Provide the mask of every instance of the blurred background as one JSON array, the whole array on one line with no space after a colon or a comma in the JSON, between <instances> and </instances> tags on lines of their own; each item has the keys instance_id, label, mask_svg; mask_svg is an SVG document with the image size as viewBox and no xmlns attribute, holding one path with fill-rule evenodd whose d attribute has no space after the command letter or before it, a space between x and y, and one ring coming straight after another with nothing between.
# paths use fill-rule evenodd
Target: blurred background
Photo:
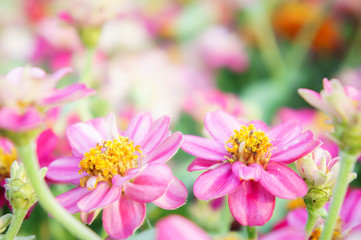
<instances>
[{"instance_id":1,"label":"blurred background","mask_svg":"<svg viewBox=\"0 0 361 240\"><path fill-rule=\"evenodd\" d=\"M28 65L40 67L50 73L64 67L72 67L74 72L62 80L59 86L74 82L82 82L97 90L96 95L58 110L56 119L48 124L56 141L51 154L53 158L66 156L70 154L64 135L64 129L68 124L101 116L113 111L118 116L120 129L124 129L132 116L138 112L149 111L156 117L167 114L172 118L172 129L186 134L203 135L203 117L209 111L221 109L245 120L260 119L271 125L290 119L301 122L305 128L313 130L325 143L324 147L329 149L335 157L338 151L326 133L332 128L325 123L326 116L310 108L297 94L297 88L322 89L322 78L337 78L345 84L361 89L361 0L158 0L104 0L1 0L0 5L0 74L4 75L14 67ZM165 215L177 213L185 216L219 239L224 239L228 231L229 215L226 204L222 205L222 200L205 202L195 200L192 194L192 185L199 173L185 171L193 158L180 150L170 164L174 172L186 185L189 191L188 204L177 210L166 211L150 205L147 213L152 225ZM28 220L24 222L20 235L35 234L38 239L73 239L65 230L36 206ZM273 219L260 230L266 231L285 214L287 208L297 207L299 203L282 200L278 202ZM99 218L90 226L102 236L106 236ZM70 187L49 183L56 195L66 191ZM234 222L232 231L242 228ZM5 213L10 211L5 207L1 210Z\"/></svg>"}]
</instances>

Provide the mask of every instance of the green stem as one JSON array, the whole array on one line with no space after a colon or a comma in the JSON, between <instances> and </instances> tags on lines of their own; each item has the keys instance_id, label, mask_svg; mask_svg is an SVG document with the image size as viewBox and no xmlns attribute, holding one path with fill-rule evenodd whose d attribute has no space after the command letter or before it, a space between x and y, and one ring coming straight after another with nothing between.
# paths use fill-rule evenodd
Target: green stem
<instances>
[{"instance_id":1,"label":"green stem","mask_svg":"<svg viewBox=\"0 0 361 240\"><path fill-rule=\"evenodd\" d=\"M307 208L308 217L307 220L306 224L305 229L307 236L307 240L311 234L312 233L317 221L319 217L317 210L309 208Z\"/></svg>"},{"instance_id":2,"label":"green stem","mask_svg":"<svg viewBox=\"0 0 361 240\"><path fill-rule=\"evenodd\" d=\"M339 215L340 210L346 194L348 187L348 180L349 174L353 169L358 156L359 155L352 154L346 153L348 152L341 151L341 165L340 170L335 188L332 201L329 209L328 216L325 223L324 228L322 232L320 240L328 240L332 237Z\"/></svg>"},{"instance_id":3,"label":"green stem","mask_svg":"<svg viewBox=\"0 0 361 240\"><path fill-rule=\"evenodd\" d=\"M255 226L251 227L250 226L246 226L247 234L248 236L248 240L256 240L257 238L257 233L256 228Z\"/></svg>"},{"instance_id":4,"label":"green stem","mask_svg":"<svg viewBox=\"0 0 361 240\"><path fill-rule=\"evenodd\" d=\"M6 240L11 240L15 238L18 232L27 213L27 210L17 209L15 209L13 213L14 215L14 219L13 219L9 228L4 238Z\"/></svg>"},{"instance_id":5,"label":"green stem","mask_svg":"<svg viewBox=\"0 0 361 240\"><path fill-rule=\"evenodd\" d=\"M23 145L17 146L18 153L25 167L27 175L32 184L37 195L39 200L40 205L44 208L44 210L54 217L58 221L71 233L75 236L80 239L88 239L86 240L95 239L100 239L96 234L80 222L70 214L57 202L53 196L44 180L39 176L39 166L37 158L35 152L35 147L33 143L29 142Z\"/></svg>"},{"instance_id":6,"label":"green stem","mask_svg":"<svg viewBox=\"0 0 361 240\"><path fill-rule=\"evenodd\" d=\"M272 28L269 14L264 3L260 3L248 12L249 16L248 17L255 32L257 39L257 43L259 47L262 57L272 75L272 79L275 81L283 81L283 75L286 69L284 61L279 49L274 32L273 32Z\"/></svg>"}]
</instances>

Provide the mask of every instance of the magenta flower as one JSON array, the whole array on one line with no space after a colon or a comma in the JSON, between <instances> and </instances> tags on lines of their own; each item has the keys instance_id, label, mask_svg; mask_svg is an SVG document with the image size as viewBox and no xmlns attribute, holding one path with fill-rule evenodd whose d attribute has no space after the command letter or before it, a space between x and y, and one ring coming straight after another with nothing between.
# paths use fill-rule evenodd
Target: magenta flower
<instances>
[{"instance_id":1,"label":"magenta flower","mask_svg":"<svg viewBox=\"0 0 361 240\"><path fill-rule=\"evenodd\" d=\"M262 121L254 121L247 124L242 123L232 116L222 111L217 111L206 114L205 125L212 138L208 139L195 136L186 136L182 145L183 150L198 157L188 166L188 171L208 170L199 176L194 185L194 193L197 198L203 200L208 200L223 196L228 194L228 201L231 212L235 219L243 225L251 226L264 224L271 218L275 204L275 196L287 199L294 199L304 196L307 192L307 187L303 180L293 171L284 165L293 162L311 152L321 144L319 140L314 139L312 132L308 131L302 133L302 128L298 124L290 122L283 123L269 130Z\"/></svg>"},{"instance_id":2,"label":"magenta flower","mask_svg":"<svg viewBox=\"0 0 361 240\"><path fill-rule=\"evenodd\" d=\"M341 209L338 221L332 237L332 239L355 240L361 238L361 210L361 190L351 190L346 196L345 200ZM271 232L261 237L260 240L304 240L306 235L304 230L307 220L307 213L306 209L296 209L288 214L285 220L276 228ZM320 218L315 227L309 239L317 239L320 237L323 227L324 222L322 218Z\"/></svg>"},{"instance_id":3,"label":"magenta flower","mask_svg":"<svg viewBox=\"0 0 361 240\"><path fill-rule=\"evenodd\" d=\"M195 240L193 239L202 240L211 240L211 238L205 231L189 220L179 215L170 215L158 221L155 227L156 233L155 240Z\"/></svg>"},{"instance_id":4,"label":"magenta flower","mask_svg":"<svg viewBox=\"0 0 361 240\"><path fill-rule=\"evenodd\" d=\"M99 118L83 123L73 124L67 128L66 135L72 149L73 156L56 160L49 165L47 177L55 181L76 184L79 186L57 197L58 201L71 213L82 212L82 220L89 224L103 208L103 222L105 230L112 238L121 239L129 237L143 223L146 212L145 204L151 202L164 209L174 209L184 204L187 197L187 191L183 183L174 176L170 168L165 164L178 150L183 138L180 132L170 133L168 129L170 121L169 117L162 117L153 122L150 113L135 115L125 133L119 134L114 115L110 114L107 118Z\"/></svg>"},{"instance_id":5,"label":"magenta flower","mask_svg":"<svg viewBox=\"0 0 361 240\"><path fill-rule=\"evenodd\" d=\"M42 69L34 67L17 67L11 71L5 76L0 78L0 129L5 129L13 131L26 131L37 127L43 122L45 113L49 108L87 96L95 92L94 90L86 88L84 84L75 83L61 89L56 89L57 82L65 75L72 70L69 68L63 68L51 75L47 75Z\"/></svg>"}]
</instances>

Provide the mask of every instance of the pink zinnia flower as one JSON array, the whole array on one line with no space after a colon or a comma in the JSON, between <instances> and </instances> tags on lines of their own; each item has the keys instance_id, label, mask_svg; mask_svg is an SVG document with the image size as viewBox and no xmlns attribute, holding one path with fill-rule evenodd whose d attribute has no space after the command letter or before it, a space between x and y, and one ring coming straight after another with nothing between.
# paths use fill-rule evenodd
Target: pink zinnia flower
<instances>
[{"instance_id":1,"label":"pink zinnia flower","mask_svg":"<svg viewBox=\"0 0 361 240\"><path fill-rule=\"evenodd\" d=\"M170 168L165 164L178 150L183 137L179 131L172 134L168 130L170 119L164 116L154 121L149 113L135 115L124 134L118 132L114 115L110 114L107 118L99 118L83 123L73 124L67 128L66 135L72 149L73 156L56 160L49 165L47 177L55 181L76 184L79 186L57 197L58 201L71 213L82 212L82 218L84 222L91 223L99 211L103 208L103 222L105 230L112 238L123 239L129 237L143 223L146 212L146 203L152 202L158 206L167 209L174 209L184 204L187 197L187 191L183 183L174 176Z\"/></svg>"},{"instance_id":2,"label":"pink zinnia flower","mask_svg":"<svg viewBox=\"0 0 361 240\"><path fill-rule=\"evenodd\" d=\"M271 218L275 204L275 196L287 199L294 199L304 196L307 192L307 187L303 180L293 171L284 165L293 162L311 152L320 145L320 141L314 139L312 132L308 131L302 133L302 128L298 124L290 122L283 123L269 130L263 122L255 121L245 124L240 122L234 117L221 111L217 111L206 114L205 125L213 139L208 139L195 136L186 136L182 145L183 150L198 157L188 166L188 171L203 170L208 170L200 175L196 181L193 189L196 197L203 200L208 200L223 196L228 194L228 201L231 212L235 219L243 225L251 226L264 224Z\"/></svg>"},{"instance_id":3,"label":"pink zinnia flower","mask_svg":"<svg viewBox=\"0 0 361 240\"><path fill-rule=\"evenodd\" d=\"M156 235L156 240L195 240L193 239L202 240L211 240L211 238L206 232L191 221L179 215L170 215L158 221L155 227Z\"/></svg>"},{"instance_id":4,"label":"pink zinnia flower","mask_svg":"<svg viewBox=\"0 0 361 240\"><path fill-rule=\"evenodd\" d=\"M51 75L47 75L42 69L34 67L17 67L11 71L5 76L0 78L0 129L5 129L13 131L26 131L38 127L44 120L45 113L49 108L87 96L95 92L94 90L86 88L85 84L75 83L61 89L56 89L57 82L65 75L72 70L69 68L63 68Z\"/></svg>"},{"instance_id":5,"label":"pink zinnia flower","mask_svg":"<svg viewBox=\"0 0 361 240\"><path fill-rule=\"evenodd\" d=\"M361 238L361 210L361 190L351 190L347 194L339 215L339 219L335 228L332 239L355 240ZM298 209L289 213L285 219L271 232L261 237L260 240L304 240L306 235L304 230L307 220L307 213L306 209ZM317 223L309 239L317 239L320 237L323 227L324 222L322 218L320 218Z\"/></svg>"}]
</instances>

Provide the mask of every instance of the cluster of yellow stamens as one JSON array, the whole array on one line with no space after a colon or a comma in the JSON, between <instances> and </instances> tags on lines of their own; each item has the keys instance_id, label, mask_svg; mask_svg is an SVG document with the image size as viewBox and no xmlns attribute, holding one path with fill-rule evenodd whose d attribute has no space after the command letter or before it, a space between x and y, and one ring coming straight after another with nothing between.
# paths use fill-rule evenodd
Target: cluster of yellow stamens
<instances>
[{"instance_id":1,"label":"cluster of yellow stamens","mask_svg":"<svg viewBox=\"0 0 361 240\"><path fill-rule=\"evenodd\" d=\"M83 177L80 181L80 185L84 188L90 176L97 177L96 183L102 181L106 181L111 183L113 176L118 175L124 176L127 170L138 167L141 160L143 156L139 145L135 146L133 141L126 137L119 136L119 138L112 141L105 141L101 144L97 143L96 147L92 148L89 152L85 153L79 165L80 169L79 174L86 172L90 175Z\"/></svg>"},{"instance_id":2,"label":"cluster of yellow stamens","mask_svg":"<svg viewBox=\"0 0 361 240\"><path fill-rule=\"evenodd\" d=\"M239 130L234 130L234 133L228 141L227 141L225 146L228 152L231 153L232 158L228 158L231 163L233 163L236 161L240 161L246 164L246 165L256 163L263 165L267 164L270 157L270 152L272 145L267 135L261 130L257 130L253 124L248 125L250 126L244 126Z\"/></svg>"},{"instance_id":3,"label":"cluster of yellow stamens","mask_svg":"<svg viewBox=\"0 0 361 240\"><path fill-rule=\"evenodd\" d=\"M17 158L17 156L15 148L13 148L12 147L11 152L5 152L1 147L0 150L0 180L10 177L10 168L12 164Z\"/></svg>"}]
</instances>

